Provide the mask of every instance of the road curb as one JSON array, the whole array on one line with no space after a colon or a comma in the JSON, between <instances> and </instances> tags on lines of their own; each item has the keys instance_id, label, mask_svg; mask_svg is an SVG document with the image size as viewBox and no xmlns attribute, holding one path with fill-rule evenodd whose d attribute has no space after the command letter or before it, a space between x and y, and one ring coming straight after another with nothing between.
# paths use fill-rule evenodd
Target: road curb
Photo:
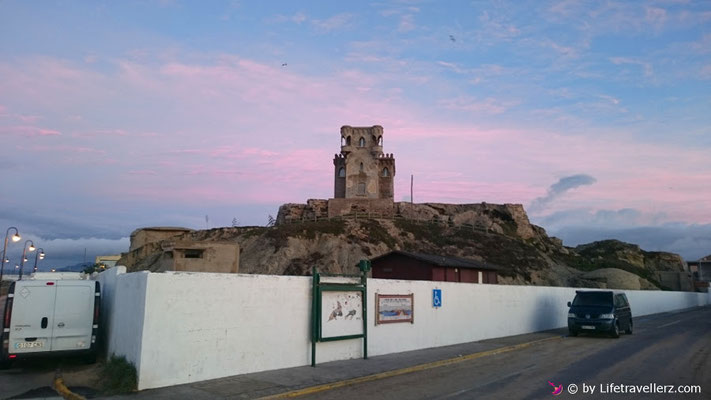
<instances>
[{"instance_id":1,"label":"road curb","mask_svg":"<svg viewBox=\"0 0 711 400\"><path fill-rule=\"evenodd\" d=\"M316 393L356 384L378 380L406 374L440 367L460 363L466 361L522 349L534 345L551 341L563 339L563 335L547 338L498 348L470 354L453 358L421 364L413 366L360 377L314 386L304 388L268 396L259 398L263 400L291 398Z\"/></svg>"}]
</instances>

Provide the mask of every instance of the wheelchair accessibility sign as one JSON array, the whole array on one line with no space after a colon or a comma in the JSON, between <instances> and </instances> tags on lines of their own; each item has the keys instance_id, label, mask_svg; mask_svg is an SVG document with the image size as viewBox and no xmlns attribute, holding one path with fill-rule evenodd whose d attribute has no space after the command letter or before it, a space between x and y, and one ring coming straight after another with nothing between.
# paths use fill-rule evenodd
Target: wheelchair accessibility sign
<instances>
[{"instance_id":1,"label":"wheelchair accessibility sign","mask_svg":"<svg viewBox=\"0 0 711 400\"><path fill-rule=\"evenodd\" d=\"M433 307L437 308L442 306L442 290L440 289L433 289L432 298L432 303Z\"/></svg>"}]
</instances>

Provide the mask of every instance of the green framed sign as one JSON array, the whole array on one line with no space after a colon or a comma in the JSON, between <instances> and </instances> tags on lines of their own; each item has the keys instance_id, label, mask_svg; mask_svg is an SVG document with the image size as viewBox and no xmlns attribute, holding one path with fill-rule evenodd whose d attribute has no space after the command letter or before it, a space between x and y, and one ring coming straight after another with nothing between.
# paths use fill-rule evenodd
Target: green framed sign
<instances>
[{"instance_id":1,"label":"green framed sign","mask_svg":"<svg viewBox=\"0 0 711 400\"><path fill-rule=\"evenodd\" d=\"M361 268L361 275L333 275L321 274L313 267L312 320L312 366L316 366L316 343L321 342L356 339L363 338L363 357L367 360L367 268ZM330 278L351 279L351 282L330 281L322 282L322 277Z\"/></svg>"}]
</instances>

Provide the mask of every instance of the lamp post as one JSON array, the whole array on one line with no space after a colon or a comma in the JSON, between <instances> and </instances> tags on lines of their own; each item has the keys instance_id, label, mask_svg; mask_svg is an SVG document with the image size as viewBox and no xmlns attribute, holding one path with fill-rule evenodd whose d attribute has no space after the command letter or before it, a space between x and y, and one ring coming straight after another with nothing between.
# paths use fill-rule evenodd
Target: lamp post
<instances>
[{"instance_id":1,"label":"lamp post","mask_svg":"<svg viewBox=\"0 0 711 400\"><path fill-rule=\"evenodd\" d=\"M2 282L3 273L5 264L7 259L6 254L7 256L7 251L8 237L11 230L15 230L15 234L12 237L12 242L16 242L22 239L17 228L12 226L7 229L5 238L4 243L3 254L2 261L0 265L0 282Z\"/></svg>"},{"instance_id":2,"label":"lamp post","mask_svg":"<svg viewBox=\"0 0 711 400\"><path fill-rule=\"evenodd\" d=\"M23 252L20 267L18 280L21 280L23 275L23 271L24 263L27 259L26 258L26 251L29 250L30 252L35 251L35 249L34 244L32 240L26 240L26 241L23 246ZM27 245L29 242L31 246L27 247Z\"/></svg>"},{"instance_id":3,"label":"lamp post","mask_svg":"<svg viewBox=\"0 0 711 400\"><path fill-rule=\"evenodd\" d=\"M45 258L45 254L43 248L38 248L37 251L34 264L33 273L36 272L37 272L38 266L37 268L38 263L38 259L43 259Z\"/></svg>"}]
</instances>

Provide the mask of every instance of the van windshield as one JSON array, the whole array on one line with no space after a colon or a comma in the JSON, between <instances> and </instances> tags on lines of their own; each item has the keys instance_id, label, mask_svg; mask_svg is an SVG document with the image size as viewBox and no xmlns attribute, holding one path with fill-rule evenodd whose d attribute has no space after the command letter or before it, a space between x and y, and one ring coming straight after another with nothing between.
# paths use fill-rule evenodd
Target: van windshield
<instances>
[{"instance_id":1,"label":"van windshield","mask_svg":"<svg viewBox=\"0 0 711 400\"><path fill-rule=\"evenodd\" d=\"M603 306L608 307L612 305L612 293L608 292L591 292L587 293L578 293L575 298L572 304L574 306Z\"/></svg>"}]
</instances>

